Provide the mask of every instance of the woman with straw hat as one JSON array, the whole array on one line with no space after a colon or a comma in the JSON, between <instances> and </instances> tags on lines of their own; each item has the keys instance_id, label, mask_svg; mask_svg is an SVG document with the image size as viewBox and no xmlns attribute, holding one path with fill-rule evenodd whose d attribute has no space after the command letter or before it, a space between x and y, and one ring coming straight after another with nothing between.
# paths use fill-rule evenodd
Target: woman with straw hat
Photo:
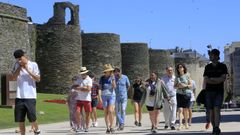
<instances>
[{"instance_id":1,"label":"woman with straw hat","mask_svg":"<svg viewBox=\"0 0 240 135\"><path fill-rule=\"evenodd\" d=\"M104 72L103 70L104 75L101 77L99 82L100 86L101 99L99 100L102 102L104 110L105 117L105 121L107 128L106 132L107 134L114 133L113 125L114 117L114 110L116 97L115 92L116 85L115 78L113 72L114 70L110 64L105 64L104 67Z\"/></svg>"}]
</instances>

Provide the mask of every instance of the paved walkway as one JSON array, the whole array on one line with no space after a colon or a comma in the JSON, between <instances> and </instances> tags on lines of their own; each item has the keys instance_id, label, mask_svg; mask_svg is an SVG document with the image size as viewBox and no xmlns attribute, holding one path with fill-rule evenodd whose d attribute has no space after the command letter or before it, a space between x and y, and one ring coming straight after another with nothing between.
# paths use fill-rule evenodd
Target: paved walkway
<instances>
[{"instance_id":1,"label":"paved walkway","mask_svg":"<svg viewBox=\"0 0 240 135\"><path fill-rule=\"evenodd\" d=\"M204 129L205 125L205 113L203 112L194 112L194 114L193 123L189 130L185 130L177 131L179 130L171 131L170 129L166 130L162 129L164 128L164 124L165 123L161 122L158 127L159 129L157 134L164 135L207 135L211 134L211 129L207 130L207 131ZM234 111L230 112L222 112L223 117L222 118L222 122L221 127L222 131L222 135L240 135L240 111ZM131 134L138 135L147 134L151 134L150 129L151 124L149 119L148 114L144 114L143 117L142 123L142 127L138 127L134 126L134 119L133 115L128 115L126 118L126 125L124 130L122 131L116 131L115 135L116 134L124 134L126 135ZM75 133L71 132L69 126L69 122L61 122L63 123L59 123L40 125L40 129L42 130L42 135L75 135ZM90 128L90 132L88 133L79 133L82 134L105 134L106 127L105 126L104 119L102 118L98 120L99 126L95 128ZM14 132L16 128L11 128L13 129L8 129L0 130L0 135L18 135L15 133ZM163 116L161 112L160 116L160 120L163 121ZM31 133L27 133L27 135L31 135ZM28 126L27 131L30 129Z\"/></svg>"}]
</instances>

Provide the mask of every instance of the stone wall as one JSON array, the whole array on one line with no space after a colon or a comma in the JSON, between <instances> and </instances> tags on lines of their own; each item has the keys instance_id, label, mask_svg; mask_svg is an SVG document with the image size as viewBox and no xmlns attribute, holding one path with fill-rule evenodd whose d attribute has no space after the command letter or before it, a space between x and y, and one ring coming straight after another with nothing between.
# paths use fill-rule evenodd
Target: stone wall
<instances>
[{"instance_id":1,"label":"stone wall","mask_svg":"<svg viewBox=\"0 0 240 135\"><path fill-rule=\"evenodd\" d=\"M122 61L122 72L128 76L131 82L137 77L141 77L144 81L145 80L149 77L149 55L147 43L121 43Z\"/></svg>"},{"instance_id":2,"label":"stone wall","mask_svg":"<svg viewBox=\"0 0 240 135\"><path fill-rule=\"evenodd\" d=\"M83 59L83 66L86 66L91 72L95 74L98 79L102 74L103 76L103 68L104 64L110 64L115 67L117 67L121 69L122 65L121 57L120 40L120 36L116 34L110 33L86 33L82 34L82 39Z\"/></svg>"},{"instance_id":3,"label":"stone wall","mask_svg":"<svg viewBox=\"0 0 240 135\"><path fill-rule=\"evenodd\" d=\"M41 73L41 81L38 85L40 92L49 93L66 93L69 88L72 84L71 79L74 75L77 75L79 71L82 64L82 49L81 42L80 27L78 23L70 23L66 26L64 18L58 18L58 16L53 16L46 24L42 25L37 25L37 40L36 57ZM58 11L57 9L60 9L61 13L65 15L65 12L61 12L66 8L71 8L72 13L78 13L78 6L75 6L70 3L66 3L56 3L54 7L54 15L56 15ZM71 21L80 19L75 17L71 15L72 16ZM63 22L65 23L59 23L59 21ZM56 23L54 22L56 19Z\"/></svg>"},{"instance_id":4,"label":"stone wall","mask_svg":"<svg viewBox=\"0 0 240 135\"><path fill-rule=\"evenodd\" d=\"M13 56L13 52L17 49L22 49L27 53L25 54L30 55L30 48L28 32L28 20L26 14L26 9L12 5L3 3L0 2L0 53L0 74L6 73L10 73L14 63L15 63L15 60ZM0 85L0 91L1 89L1 83Z\"/></svg>"},{"instance_id":5,"label":"stone wall","mask_svg":"<svg viewBox=\"0 0 240 135\"><path fill-rule=\"evenodd\" d=\"M174 60L174 59L169 51L165 50L155 49L149 49L149 55L150 67L150 71L158 72L157 73L159 77L161 77L166 74L166 70L165 70L167 66L172 66L173 68L175 67Z\"/></svg>"},{"instance_id":6,"label":"stone wall","mask_svg":"<svg viewBox=\"0 0 240 135\"><path fill-rule=\"evenodd\" d=\"M232 60L233 66L233 75L232 73L233 81L233 92L234 96L240 96L240 78L239 80L240 76L240 47L238 50L237 48L233 54L233 62Z\"/></svg>"},{"instance_id":7,"label":"stone wall","mask_svg":"<svg viewBox=\"0 0 240 135\"><path fill-rule=\"evenodd\" d=\"M35 56L36 52L36 46L37 38L36 29L36 25L32 24L28 24L28 32L29 38L30 50L30 54L29 55L32 61L36 61L36 54Z\"/></svg>"}]
</instances>

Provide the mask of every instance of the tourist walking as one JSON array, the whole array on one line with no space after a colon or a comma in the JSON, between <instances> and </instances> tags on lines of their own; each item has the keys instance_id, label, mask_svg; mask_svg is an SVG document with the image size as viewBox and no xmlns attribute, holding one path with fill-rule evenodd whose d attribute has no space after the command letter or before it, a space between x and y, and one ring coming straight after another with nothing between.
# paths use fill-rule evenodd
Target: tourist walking
<instances>
[{"instance_id":1,"label":"tourist walking","mask_svg":"<svg viewBox=\"0 0 240 135\"><path fill-rule=\"evenodd\" d=\"M182 119L182 115L183 113L185 129L189 129L188 120L189 113L188 115L189 110L191 95L191 88L192 86L191 81L191 77L190 79L188 72L187 74L187 69L184 64L178 64L176 67L177 75L175 79L174 86L177 90L177 106L178 110L179 124L179 130L183 128Z\"/></svg>"},{"instance_id":2,"label":"tourist walking","mask_svg":"<svg viewBox=\"0 0 240 135\"><path fill-rule=\"evenodd\" d=\"M128 98L128 91L130 87L130 83L128 78L127 76L122 74L119 68L115 68L114 71L115 78L116 84L116 90L115 88L116 96L116 101L115 106L116 114L118 121L118 126L119 124L118 130L123 130L124 128L125 120L126 110Z\"/></svg>"},{"instance_id":3,"label":"tourist walking","mask_svg":"<svg viewBox=\"0 0 240 135\"><path fill-rule=\"evenodd\" d=\"M19 123L19 127L21 135L25 135L25 119L26 115L34 130L34 134L36 135L40 134L40 129L39 131L38 125L36 121L37 120L36 113L36 94L37 96L36 87L36 82L39 82L41 77L40 76L40 72L37 63L29 60L23 50L20 49L15 51L13 55L15 56L16 61L13 68L12 73L13 78L17 79L17 87L15 103L15 107L14 111L15 121Z\"/></svg>"},{"instance_id":4,"label":"tourist walking","mask_svg":"<svg viewBox=\"0 0 240 135\"><path fill-rule=\"evenodd\" d=\"M226 80L226 76L228 73L227 68L225 64L219 62L220 58L220 52L218 49L214 49L209 52L210 61L213 62L205 66L204 75L203 73L204 79L204 80L206 83L206 109L209 109L210 111L210 117L213 128L213 129L212 133L215 135L219 135L221 132L219 125L220 127L220 120L221 116L220 112L223 100L224 92L224 81Z\"/></svg>"},{"instance_id":5,"label":"tourist walking","mask_svg":"<svg viewBox=\"0 0 240 135\"><path fill-rule=\"evenodd\" d=\"M159 116L160 108L161 110L162 106L163 97L169 100L169 97L167 91L168 91L166 86L165 85L163 81L158 78L156 73L152 72L150 75L150 78L146 81L145 88L146 88L143 95L141 102L142 105L145 101L146 107L149 113L150 119L152 125L151 132L153 133L157 133L157 128Z\"/></svg>"},{"instance_id":6,"label":"tourist walking","mask_svg":"<svg viewBox=\"0 0 240 135\"><path fill-rule=\"evenodd\" d=\"M142 126L141 120L142 118L142 108L141 103L140 103L142 98L143 92L142 86L143 88L142 80L138 77L134 80L132 98L132 102L134 106L134 114L135 120L134 124L137 126Z\"/></svg>"},{"instance_id":7,"label":"tourist walking","mask_svg":"<svg viewBox=\"0 0 240 135\"><path fill-rule=\"evenodd\" d=\"M79 126L81 122L82 110L84 107L85 115L85 121L83 127L85 127L84 132L89 132L90 114L92 110L91 103L91 96L92 80L87 74L89 71L86 67L82 67L79 73L81 75L81 79L79 81L79 85L75 88L78 92L78 96L76 97L77 103L77 119ZM81 132L82 129L78 129L77 132Z\"/></svg>"},{"instance_id":8,"label":"tourist walking","mask_svg":"<svg viewBox=\"0 0 240 135\"><path fill-rule=\"evenodd\" d=\"M114 70L110 64L106 64L105 66L104 64L104 72L103 70L104 75L101 77L99 82L101 98L100 101L101 101L103 105L104 111L105 122L107 127L106 133L108 134L113 133L115 132L113 127L114 117L114 112L115 106L116 96L115 92L116 86L115 78L113 72Z\"/></svg>"},{"instance_id":9,"label":"tourist walking","mask_svg":"<svg viewBox=\"0 0 240 135\"><path fill-rule=\"evenodd\" d=\"M164 99L164 105L163 107L164 111L165 125L164 129L167 129L170 125L171 130L175 130L176 114L177 106L176 93L176 89L174 87L175 76L174 75L173 67L170 66L166 68L166 75L163 76L162 79L167 87L169 89L167 89L169 94L170 100Z\"/></svg>"},{"instance_id":10,"label":"tourist walking","mask_svg":"<svg viewBox=\"0 0 240 135\"><path fill-rule=\"evenodd\" d=\"M97 106L99 102L100 98L99 97L99 83L97 81L96 77L92 74L89 76L92 78L93 82L93 84L91 92L91 97L92 101L91 102L92 110L91 114L92 124L93 127L97 127L98 126L97 117Z\"/></svg>"}]
</instances>

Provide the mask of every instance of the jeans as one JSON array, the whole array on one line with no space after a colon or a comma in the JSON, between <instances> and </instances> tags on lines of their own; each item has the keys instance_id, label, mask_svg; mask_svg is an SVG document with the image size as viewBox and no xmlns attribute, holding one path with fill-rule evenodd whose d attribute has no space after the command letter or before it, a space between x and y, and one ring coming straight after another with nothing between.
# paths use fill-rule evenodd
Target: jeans
<instances>
[{"instance_id":1,"label":"jeans","mask_svg":"<svg viewBox=\"0 0 240 135\"><path fill-rule=\"evenodd\" d=\"M116 97L116 101L115 108L116 113L119 124L120 125L124 124L125 120L126 111L127 103L127 97Z\"/></svg>"}]
</instances>

